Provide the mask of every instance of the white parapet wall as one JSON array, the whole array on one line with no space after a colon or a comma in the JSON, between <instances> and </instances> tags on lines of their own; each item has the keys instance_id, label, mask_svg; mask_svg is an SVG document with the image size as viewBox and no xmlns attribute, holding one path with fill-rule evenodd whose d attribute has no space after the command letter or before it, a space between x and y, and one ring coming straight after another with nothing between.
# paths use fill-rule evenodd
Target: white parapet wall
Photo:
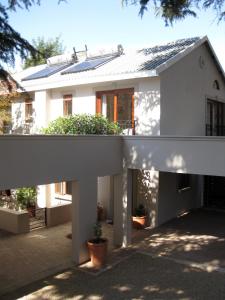
<instances>
[{"instance_id":1,"label":"white parapet wall","mask_svg":"<svg viewBox=\"0 0 225 300\"><path fill-rule=\"evenodd\" d=\"M17 234L21 233L25 233L29 232L29 216L28 212L24 211L15 211L10 209L4 208L0 208L0 229L6 230L6 231Z\"/></svg>"}]
</instances>

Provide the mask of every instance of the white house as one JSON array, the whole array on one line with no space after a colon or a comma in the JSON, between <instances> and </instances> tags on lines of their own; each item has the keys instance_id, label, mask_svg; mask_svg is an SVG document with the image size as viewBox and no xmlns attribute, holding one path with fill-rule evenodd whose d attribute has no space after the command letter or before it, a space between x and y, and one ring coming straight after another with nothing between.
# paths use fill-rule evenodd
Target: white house
<instances>
[{"instance_id":1,"label":"white house","mask_svg":"<svg viewBox=\"0 0 225 300\"><path fill-rule=\"evenodd\" d=\"M21 85L21 98L16 102L12 104L13 132L36 133L51 121L62 115L87 113L92 114L101 113L112 121L117 121L123 126L125 134L131 134L149 136L191 136L224 135L225 93L225 79L223 70L207 37L178 40L171 43L135 51L127 52L120 47L115 51L99 55L92 55L88 52L84 52L76 56L66 56L49 59L48 64L30 68L14 75L15 80ZM225 206L221 201L225 193L220 187L225 183L224 178L206 177L197 175L179 174L179 165L183 167L182 157L176 156L176 162L172 160L167 162L171 167L176 164L176 172L160 172L153 168L147 170L143 163L143 169L138 168L132 171L133 185L132 190L133 208L139 203L144 203L149 213L151 226L156 226L188 210L206 205L220 207ZM39 187L39 206L53 206L71 199L71 186L69 182L55 183ZM107 209L107 218L113 218L114 180L112 176L98 177L98 200ZM148 157L146 161L152 158Z\"/></svg>"}]
</instances>

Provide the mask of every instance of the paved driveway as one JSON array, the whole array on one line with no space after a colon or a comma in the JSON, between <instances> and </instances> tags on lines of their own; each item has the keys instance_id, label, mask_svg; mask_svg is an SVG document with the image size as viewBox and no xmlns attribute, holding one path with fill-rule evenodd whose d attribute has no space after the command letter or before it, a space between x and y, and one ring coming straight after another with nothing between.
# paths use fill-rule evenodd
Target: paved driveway
<instances>
[{"instance_id":1,"label":"paved driveway","mask_svg":"<svg viewBox=\"0 0 225 300\"><path fill-rule=\"evenodd\" d=\"M225 213L203 210L199 210L168 222L165 224L153 230L142 232L142 236L140 236L135 239L137 243L136 247L150 253L157 255L162 255L176 259L199 263L210 270L221 268L225 268Z\"/></svg>"},{"instance_id":2,"label":"paved driveway","mask_svg":"<svg viewBox=\"0 0 225 300\"><path fill-rule=\"evenodd\" d=\"M136 253L126 260L125 260L112 269L105 272L98 276L94 276L77 270L69 270L63 273L45 279L37 282L9 296L1 299L5 299L44 300L50 299L55 300L73 299L80 300L98 300L102 299L107 300L122 300L131 299L135 300L152 299L157 300L170 299L181 299L224 300L225 298L225 274L217 272L207 272L194 268L170 261L164 258L153 258L142 254Z\"/></svg>"},{"instance_id":3,"label":"paved driveway","mask_svg":"<svg viewBox=\"0 0 225 300\"><path fill-rule=\"evenodd\" d=\"M0 294L18 287L67 269L67 272L61 274L36 283L8 297L17 299L18 295L33 293L27 299L68 299L98 299L149 299L148 294L155 299L206 299L206 290L210 299L225 299L224 289L225 275L225 214L209 211L199 210L169 222L153 230L135 231L133 235L134 243L127 252L116 252L117 268L113 265L114 256L110 262L112 269L95 277L94 272L87 274L77 269L68 269L72 266L71 257L71 241L65 237L71 230L71 225L67 224L47 229L37 230L25 235L16 236L4 234L0 240ZM109 227L106 231L110 236L113 232ZM122 256L124 260L119 262L118 257ZM136 249L140 254L132 254ZM130 298L131 292L136 296ZM134 287L137 281L138 286Z\"/></svg>"}]
</instances>

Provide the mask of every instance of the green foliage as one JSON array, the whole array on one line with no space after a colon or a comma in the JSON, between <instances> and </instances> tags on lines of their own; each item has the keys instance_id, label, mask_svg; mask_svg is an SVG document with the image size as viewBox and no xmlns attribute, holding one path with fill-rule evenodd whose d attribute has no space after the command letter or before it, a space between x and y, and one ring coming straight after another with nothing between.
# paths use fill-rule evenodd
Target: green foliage
<instances>
[{"instance_id":1,"label":"green foliage","mask_svg":"<svg viewBox=\"0 0 225 300\"><path fill-rule=\"evenodd\" d=\"M35 56L29 55L25 60L23 68L25 69L29 67L44 64L46 63L46 59L53 56L59 55L63 53L65 49L64 48L61 41L60 42L60 37L53 38L51 39L45 40L44 37L38 37L35 41L35 39L32 40L32 44L34 48L38 51L36 55Z\"/></svg>"},{"instance_id":2,"label":"green foliage","mask_svg":"<svg viewBox=\"0 0 225 300\"><path fill-rule=\"evenodd\" d=\"M0 79L7 80L7 72L3 69L2 63L14 65L17 53L24 60L29 54L31 57L35 57L38 53L35 48L14 29L10 26L9 21L9 11L15 11L19 8L20 9L29 9L33 5L40 5L41 0L4 0L0 5ZM62 1L64 0L58 0L58 3Z\"/></svg>"},{"instance_id":3,"label":"green foliage","mask_svg":"<svg viewBox=\"0 0 225 300\"><path fill-rule=\"evenodd\" d=\"M16 190L16 199L21 209L24 209L30 206L32 206L36 204L37 198L37 191L36 187L28 187L30 188L23 187L25 188L20 188Z\"/></svg>"},{"instance_id":4,"label":"green foliage","mask_svg":"<svg viewBox=\"0 0 225 300\"><path fill-rule=\"evenodd\" d=\"M145 216L146 212L143 204L140 204L135 210L135 216L140 217Z\"/></svg>"},{"instance_id":5,"label":"green foliage","mask_svg":"<svg viewBox=\"0 0 225 300\"><path fill-rule=\"evenodd\" d=\"M73 115L64 117L60 117L50 123L48 127L43 129L42 132L45 134L84 134L82 135L90 134L107 135L116 134L120 134L122 130L117 123L110 122L106 118L101 115L93 115L83 114L81 115Z\"/></svg>"},{"instance_id":6,"label":"green foliage","mask_svg":"<svg viewBox=\"0 0 225 300\"><path fill-rule=\"evenodd\" d=\"M197 15L196 10L201 8L204 9L212 8L216 12L216 16L219 21L225 20L225 0L156 0L152 1L148 0L122 0L122 3L127 5L130 4L140 4L140 9L139 13L142 17L147 9L149 5L153 5L155 10L155 14L163 18L166 25L173 24L173 22L184 19L188 16L196 17ZM195 10L192 10L194 6Z\"/></svg>"},{"instance_id":7,"label":"green foliage","mask_svg":"<svg viewBox=\"0 0 225 300\"><path fill-rule=\"evenodd\" d=\"M95 240L97 240L97 241L101 239L102 233L102 227L100 222L96 222L98 223L94 224L94 228L93 226Z\"/></svg>"}]
</instances>

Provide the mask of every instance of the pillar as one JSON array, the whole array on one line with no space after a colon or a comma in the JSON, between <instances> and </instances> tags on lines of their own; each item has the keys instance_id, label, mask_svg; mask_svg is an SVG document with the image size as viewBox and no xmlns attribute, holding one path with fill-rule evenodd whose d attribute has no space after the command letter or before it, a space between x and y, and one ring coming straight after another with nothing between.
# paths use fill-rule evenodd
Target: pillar
<instances>
[{"instance_id":1,"label":"pillar","mask_svg":"<svg viewBox=\"0 0 225 300\"><path fill-rule=\"evenodd\" d=\"M132 212L132 169L124 169L123 173L118 175L114 175L114 241L115 245L119 245L123 247L127 247L131 242L131 232L132 234L131 228L132 222L131 224Z\"/></svg>"},{"instance_id":2,"label":"pillar","mask_svg":"<svg viewBox=\"0 0 225 300\"><path fill-rule=\"evenodd\" d=\"M96 222L97 216L97 177L91 178L86 178L79 181L73 181L72 184L72 256L73 260L76 264L80 264L88 260L89 256L86 243L91 238L93 238L93 227Z\"/></svg>"}]
</instances>

